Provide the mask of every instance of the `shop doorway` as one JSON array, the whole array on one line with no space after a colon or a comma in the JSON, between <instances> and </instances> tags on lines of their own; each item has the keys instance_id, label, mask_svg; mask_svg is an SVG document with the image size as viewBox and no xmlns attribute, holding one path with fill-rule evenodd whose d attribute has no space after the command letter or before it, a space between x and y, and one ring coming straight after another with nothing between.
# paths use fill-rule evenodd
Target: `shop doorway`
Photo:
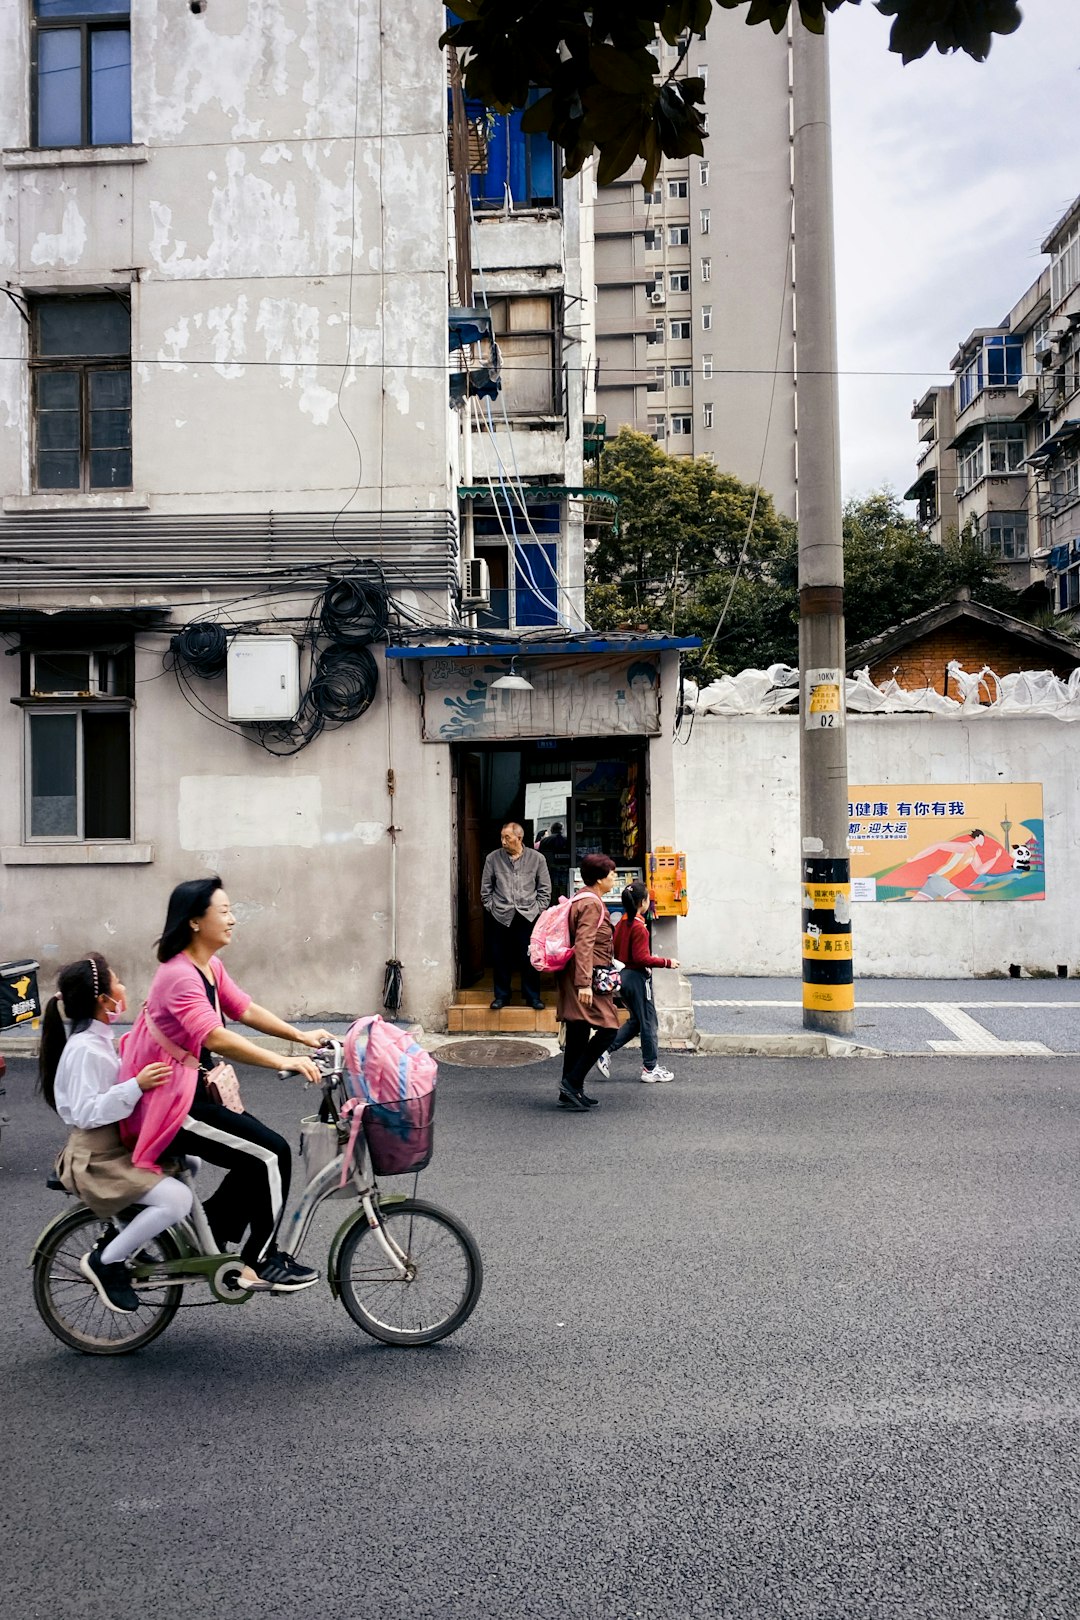
<instances>
[{"instance_id":1,"label":"shop doorway","mask_svg":"<svg viewBox=\"0 0 1080 1620\"><path fill-rule=\"evenodd\" d=\"M524 826L526 843L533 847L541 838L556 892L573 893L580 859L586 852L604 852L615 858L624 882L632 876L643 876L648 842L647 738L546 739L511 743L457 744L453 748L457 795L457 952L459 988L469 987L483 976L489 957L479 883L487 853L498 847L501 827L510 819Z\"/></svg>"}]
</instances>

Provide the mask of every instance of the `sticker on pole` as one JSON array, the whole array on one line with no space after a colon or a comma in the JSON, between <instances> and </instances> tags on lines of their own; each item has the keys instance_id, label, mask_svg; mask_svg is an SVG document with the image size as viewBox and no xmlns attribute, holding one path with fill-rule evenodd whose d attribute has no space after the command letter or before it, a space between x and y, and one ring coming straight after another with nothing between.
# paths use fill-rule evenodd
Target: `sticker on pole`
<instances>
[{"instance_id":1,"label":"sticker on pole","mask_svg":"<svg viewBox=\"0 0 1080 1620\"><path fill-rule=\"evenodd\" d=\"M844 723L842 698L843 688L843 673L839 668L813 668L806 672L807 697L805 727L811 730L840 728Z\"/></svg>"}]
</instances>

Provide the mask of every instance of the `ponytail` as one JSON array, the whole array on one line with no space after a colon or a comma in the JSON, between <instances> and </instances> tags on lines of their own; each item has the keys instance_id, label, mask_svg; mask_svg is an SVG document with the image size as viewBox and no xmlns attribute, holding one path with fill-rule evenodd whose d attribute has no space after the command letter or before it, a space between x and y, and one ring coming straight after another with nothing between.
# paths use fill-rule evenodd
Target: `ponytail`
<instances>
[{"instance_id":1,"label":"ponytail","mask_svg":"<svg viewBox=\"0 0 1080 1620\"><path fill-rule=\"evenodd\" d=\"M58 993L50 998L44 1010L39 1055L38 1091L55 1112L55 1076L67 1039L64 1023L65 1017L74 1029L89 1024L96 1016L99 996L109 993L113 973L101 953L93 952L61 969L57 977ZM63 1016L59 1009L63 1002Z\"/></svg>"},{"instance_id":2,"label":"ponytail","mask_svg":"<svg viewBox=\"0 0 1080 1620\"><path fill-rule=\"evenodd\" d=\"M635 879L623 889L621 897L624 919L629 923L633 922L641 910L647 906L649 901L649 891L646 884L641 879Z\"/></svg>"},{"instance_id":3,"label":"ponytail","mask_svg":"<svg viewBox=\"0 0 1080 1620\"><path fill-rule=\"evenodd\" d=\"M43 1015L41 1040L39 1050L38 1090L51 1109L56 1110L54 1091L56 1072L67 1038L59 1006L61 999L59 995L53 995L46 1004Z\"/></svg>"}]
</instances>

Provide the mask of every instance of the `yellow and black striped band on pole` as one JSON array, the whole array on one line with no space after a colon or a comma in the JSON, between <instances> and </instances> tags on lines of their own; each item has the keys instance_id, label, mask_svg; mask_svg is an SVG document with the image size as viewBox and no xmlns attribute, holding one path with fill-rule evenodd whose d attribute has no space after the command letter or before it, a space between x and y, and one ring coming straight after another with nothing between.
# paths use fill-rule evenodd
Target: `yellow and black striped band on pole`
<instances>
[{"instance_id":1,"label":"yellow and black striped band on pole","mask_svg":"<svg viewBox=\"0 0 1080 1620\"><path fill-rule=\"evenodd\" d=\"M804 857L802 863L803 908L802 949L803 1008L811 1010L845 1012L854 1009L853 963L850 912L850 863L848 859L818 859ZM837 910L845 921L838 921Z\"/></svg>"}]
</instances>

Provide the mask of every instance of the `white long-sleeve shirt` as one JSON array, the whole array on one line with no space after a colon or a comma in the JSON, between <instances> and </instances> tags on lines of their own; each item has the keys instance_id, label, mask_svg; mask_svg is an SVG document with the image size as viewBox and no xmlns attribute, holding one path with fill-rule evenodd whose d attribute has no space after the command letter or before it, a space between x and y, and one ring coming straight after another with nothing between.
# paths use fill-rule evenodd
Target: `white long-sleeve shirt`
<instances>
[{"instance_id":1,"label":"white long-sleeve shirt","mask_svg":"<svg viewBox=\"0 0 1080 1620\"><path fill-rule=\"evenodd\" d=\"M67 1126L89 1129L116 1122L130 1115L140 1098L141 1090L135 1077L116 1085L120 1062L108 1025L96 1020L86 1028L70 1036L61 1055L55 1077L54 1096L57 1112Z\"/></svg>"}]
</instances>

